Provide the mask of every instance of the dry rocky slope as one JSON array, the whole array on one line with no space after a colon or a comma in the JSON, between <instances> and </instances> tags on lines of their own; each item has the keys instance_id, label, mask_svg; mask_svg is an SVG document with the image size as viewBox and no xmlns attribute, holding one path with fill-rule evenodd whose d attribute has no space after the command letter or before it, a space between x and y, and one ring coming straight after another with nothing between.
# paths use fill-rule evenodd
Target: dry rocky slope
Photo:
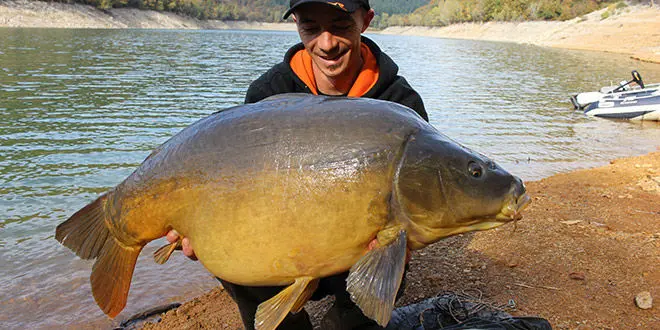
<instances>
[{"instance_id":1,"label":"dry rocky slope","mask_svg":"<svg viewBox=\"0 0 660 330\"><path fill-rule=\"evenodd\" d=\"M0 27L54 28L106 28L110 29L131 28L176 29L247 29L270 30L294 30L295 26L291 23L226 22L211 20L203 21L166 12L161 12L128 8L114 9L103 11L91 6L76 4L67 4L55 2L46 2L31 0L0 0Z\"/></svg>"},{"instance_id":2,"label":"dry rocky slope","mask_svg":"<svg viewBox=\"0 0 660 330\"><path fill-rule=\"evenodd\" d=\"M584 16L563 22L547 22L543 21L533 22L504 22L470 23L457 24L439 28L419 27L393 27L385 29L382 33L450 38L526 43L543 46L583 50L603 51L608 52L627 54L634 58L649 62L660 63L660 6L651 7L647 6L633 6L620 9L606 19L602 19L602 14L608 9L603 9Z\"/></svg>"}]
</instances>

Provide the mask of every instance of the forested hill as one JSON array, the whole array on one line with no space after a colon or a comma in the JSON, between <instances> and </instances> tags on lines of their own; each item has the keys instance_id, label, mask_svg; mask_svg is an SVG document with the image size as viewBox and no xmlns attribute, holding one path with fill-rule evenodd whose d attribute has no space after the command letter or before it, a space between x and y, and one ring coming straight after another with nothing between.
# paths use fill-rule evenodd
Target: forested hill
<instances>
[{"instance_id":1,"label":"forested hill","mask_svg":"<svg viewBox=\"0 0 660 330\"><path fill-rule=\"evenodd\" d=\"M559 20L567 20L584 15L607 6L612 11L617 8L626 7L626 2L618 0L539 0L535 1L525 0L431 0L428 4L416 9L412 14L404 14L390 15L386 13L382 14L375 23L378 27L411 25L415 26L441 26L463 22L510 21ZM633 1L627 3L648 3L651 1Z\"/></svg>"},{"instance_id":2,"label":"forested hill","mask_svg":"<svg viewBox=\"0 0 660 330\"><path fill-rule=\"evenodd\" d=\"M167 11L200 19L239 20L270 22L280 22L283 14L288 8L289 0L41 0L47 1L84 4L91 5L104 10L114 8L132 8L147 9L159 11ZM378 13L397 14L410 14L416 9L428 4L430 0L371 0L370 4Z\"/></svg>"},{"instance_id":3,"label":"forested hill","mask_svg":"<svg viewBox=\"0 0 660 330\"><path fill-rule=\"evenodd\" d=\"M441 26L459 22L480 21L564 20L580 16L606 6L626 6L622 1L603 0L435 0L369 0L377 15L371 26L379 28L395 25L412 25ZM237 20L272 22L279 22L288 7L289 0L44 0L92 5L101 9L120 8L127 7L171 12L200 19ZM650 2L648 1L631 1L635 2Z\"/></svg>"},{"instance_id":4,"label":"forested hill","mask_svg":"<svg viewBox=\"0 0 660 330\"><path fill-rule=\"evenodd\" d=\"M370 5L378 15L382 15L383 13L387 13L388 15L397 14L408 14L425 5L429 4L431 0L370 0Z\"/></svg>"}]
</instances>

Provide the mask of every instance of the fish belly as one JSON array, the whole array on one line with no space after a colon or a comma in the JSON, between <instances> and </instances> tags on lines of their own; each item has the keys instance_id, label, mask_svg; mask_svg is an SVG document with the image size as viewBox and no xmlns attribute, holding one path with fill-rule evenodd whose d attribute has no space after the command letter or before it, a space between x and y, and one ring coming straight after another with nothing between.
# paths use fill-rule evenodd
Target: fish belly
<instances>
[{"instance_id":1,"label":"fish belly","mask_svg":"<svg viewBox=\"0 0 660 330\"><path fill-rule=\"evenodd\" d=\"M232 187L211 186L194 192L188 191L185 198L196 200L195 206L180 214L179 219L172 227L189 238L199 260L214 275L231 282L246 285L284 285L301 276L322 277L348 270L366 251L367 245L388 222L389 185L383 185L381 173L363 173L357 180L335 182L312 178L309 173L304 175L289 173L284 176L279 175L264 175L247 179Z\"/></svg>"}]
</instances>

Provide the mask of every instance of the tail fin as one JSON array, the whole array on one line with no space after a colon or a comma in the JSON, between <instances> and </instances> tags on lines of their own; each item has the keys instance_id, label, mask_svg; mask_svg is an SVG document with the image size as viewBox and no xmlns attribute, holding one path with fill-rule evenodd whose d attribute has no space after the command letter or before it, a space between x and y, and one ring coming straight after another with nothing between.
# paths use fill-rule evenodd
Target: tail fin
<instances>
[{"instance_id":1,"label":"tail fin","mask_svg":"<svg viewBox=\"0 0 660 330\"><path fill-rule=\"evenodd\" d=\"M143 246L139 245L130 246L121 243L112 234L106 224L104 207L108 197L106 193L83 208L57 227L55 238L64 245L72 250L82 259L97 259L94 265L90 279L94 298L101 309L111 317L115 317L125 306L136 261Z\"/></svg>"},{"instance_id":2,"label":"tail fin","mask_svg":"<svg viewBox=\"0 0 660 330\"><path fill-rule=\"evenodd\" d=\"M91 279L92 292L96 302L103 311L112 318L119 314L126 304L128 294L135 265L139 254L143 246L126 246L118 242L114 237L110 236L106 240L101 253L94 265L90 279Z\"/></svg>"},{"instance_id":3,"label":"tail fin","mask_svg":"<svg viewBox=\"0 0 660 330\"><path fill-rule=\"evenodd\" d=\"M105 223L105 217L104 206L107 200L107 192L74 214L66 221L57 226L55 239L73 251L78 256L83 259L92 259L97 258L102 250L110 232Z\"/></svg>"}]
</instances>

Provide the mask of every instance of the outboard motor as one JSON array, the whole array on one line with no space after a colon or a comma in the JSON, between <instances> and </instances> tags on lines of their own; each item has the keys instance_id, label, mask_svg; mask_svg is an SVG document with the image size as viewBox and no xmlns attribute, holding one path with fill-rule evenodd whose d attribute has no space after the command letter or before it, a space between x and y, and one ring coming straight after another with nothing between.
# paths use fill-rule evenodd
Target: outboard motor
<instances>
[{"instance_id":1,"label":"outboard motor","mask_svg":"<svg viewBox=\"0 0 660 330\"><path fill-rule=\"evenodd\" d=\"M637 70L633 70L631 73L633 78L632 82L633 81L636 83L643 89L645 88L643 81L641 76Z\"/></svg>"},{"instance_id":2,"label":"outboard motor","mask_svg":"<svg viewBox=\"0 0 660 330\"><path fill-rule=\"evenodd\" d=\"M622 81L618 87L611 91L614 93L624 91L629 89L628 85L633 82L637 83L643 90L645 87L642 79L641 76L637 70L633 70L631 73L633 79L629 81L625 82L626 81Z\"/></svg>"}]
</instances>

